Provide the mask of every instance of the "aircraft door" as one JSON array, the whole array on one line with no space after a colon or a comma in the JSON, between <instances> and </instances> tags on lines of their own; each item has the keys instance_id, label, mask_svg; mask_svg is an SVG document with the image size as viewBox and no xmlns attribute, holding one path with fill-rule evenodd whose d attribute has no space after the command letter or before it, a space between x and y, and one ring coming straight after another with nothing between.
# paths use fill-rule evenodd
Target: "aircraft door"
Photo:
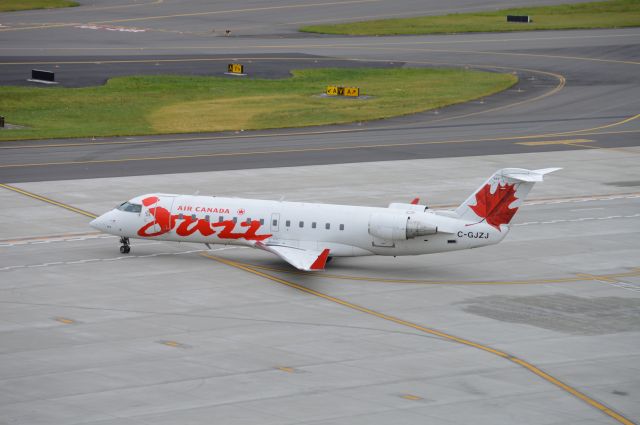
<instances>
[{"instance_id":1,"label":"aircraft door","mask_svg":"<svg viewBox=\"0 0 640 425\"><path fill-rule=\"evenodd\" d=\"M171 230L171 213L175 197L171 196L164 196L160 197L156 196L151 196L142 200L143 208L141 214L146 224L145 229L146 236L158 236L167 233Z\"/></svg>"},{"instance_id":2,"label":"aircraft door","mask_svg":"<svg viewBox=\"0 0 640 425\"><path fill-rule=\"evenodd\" d=\"M279 232L280 217L280 213L273 213L271 216L271 233L274 233Z\"/></svg>"}]
</instances>

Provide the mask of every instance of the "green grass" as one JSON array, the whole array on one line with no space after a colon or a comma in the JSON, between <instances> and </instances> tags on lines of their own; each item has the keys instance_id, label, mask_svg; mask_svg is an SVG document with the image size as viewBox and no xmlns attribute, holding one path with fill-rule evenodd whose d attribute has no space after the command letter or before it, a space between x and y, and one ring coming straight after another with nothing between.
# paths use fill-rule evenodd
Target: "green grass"
<instances>
[{"instance_id":1,"label":"green grass","mask_svg":"<svg viewBox=\"0 0 640 425\"><path fill-rule=\"evenodd\" d=\"M0 12L19 11L23 10L44 9L68 7L74 7L80 4L78 2L65 0L0 0Z\"/></svg>"},{"instance_id":2,"label":"green grass","mask_svg":"<svg viewBox=\"0 0 640 425\"><path fill-rule=\"evenodd\" d=\"M82 88L55 87L39 88L6 86L0 87L0 110L8 123L23 125L27 128L0 131L0 140L130 135L296 127L352 122L384 118L427 110L486 96L508 88L518 80L514 75L464 70L442 69L324 69L293 71L293 78L277 80L243 79L215 77L151 76L113 78L105 86ZM362 95L372 96L368 99L331 98L319 96L329 84L360 86Z\"/></svg>"},{"instance_id":3,"label":"green grass","mask_svg":"<svg viewBox=\"0 0 640 425\"><path fill-rule=\"evenodd\" d=\"M608 1L552 6L515 8L488 12L452 14L447 15L365 21L341 24L305 26L299 30L306 32L351 35L406 35L452 33L540 30L607 28L633 27L640 26L640 0L613 0ZM506 23L506 15L528 15L532 17L533 23Z\"/></svg>"}]
</instances>

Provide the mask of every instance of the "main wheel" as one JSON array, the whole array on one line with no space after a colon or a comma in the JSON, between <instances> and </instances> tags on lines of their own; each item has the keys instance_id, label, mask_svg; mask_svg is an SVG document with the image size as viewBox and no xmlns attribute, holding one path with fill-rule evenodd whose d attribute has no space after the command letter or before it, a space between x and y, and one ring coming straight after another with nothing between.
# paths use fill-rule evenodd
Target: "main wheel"
<instances>
[{"instance_id":1,"label":"main wheel","mask_svg":"<svg viewBox=\"0 0 640 425\"><path fill-rule=\"evenodd\" d=\"M120 253L124 254L128 254L130 251L130 247L127 245L122 245L120 248Z\"/></svg>"}]
</instances>

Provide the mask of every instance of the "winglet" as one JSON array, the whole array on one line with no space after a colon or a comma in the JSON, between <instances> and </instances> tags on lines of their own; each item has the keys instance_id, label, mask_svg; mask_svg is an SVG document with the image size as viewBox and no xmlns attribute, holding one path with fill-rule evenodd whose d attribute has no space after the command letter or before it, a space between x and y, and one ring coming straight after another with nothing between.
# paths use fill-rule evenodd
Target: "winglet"
<instances>
[{"instance_id":1,"label":"winglet","mask_svg":"<svg viewBox=\"0 0 640 425\"><path fill-rule=\"evenodd\" d=\"M410 204L417 205L419 204L420 198L417 197L413 199L410 203Z\"/></svg>"},{"instance_id":2,"label":"winglet","mask_svg":"<svg viewBox=\"0 0 640 425\"><path fill-rule=\"evenodd\" d=\"M310 270L324 270L329 254L330 250L325 248L310 267Z\"/></svg>"}]
</instances>

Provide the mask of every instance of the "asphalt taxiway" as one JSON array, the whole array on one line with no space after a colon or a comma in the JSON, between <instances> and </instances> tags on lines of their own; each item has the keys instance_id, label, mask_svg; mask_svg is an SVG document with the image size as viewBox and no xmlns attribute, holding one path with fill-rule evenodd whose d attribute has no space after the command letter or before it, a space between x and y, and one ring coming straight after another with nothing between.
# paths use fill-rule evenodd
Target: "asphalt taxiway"
<instances>
[{"instance_id":1,"label":"asphalt taxiway","mask_svg":"<svg viewBox=\"0 0 640 425\"><path fill-rule=\"evenodd\" d=\"M337 64L355 61L388 66L456 66L517 73L521 81L513 90L463 105L376 122L303 129L112 138L0 142L0 338L0 421L22 424L421 424L425 423L630 424L640 422L640 263L640 169L638 164L640 33L639 29L401 37L329 37L296 34L295 28L304 23L485 9L526 3L455 0L448 3L370 0L336 2L267 0L255 3L154 0L128 3L108 0L73 9L0 14L0 80L20 84L20 74L36 64L61 67L60 77L81 86L78 76L92 72L86 83L129 72L157 73L157 67L198 76L223 57L254 57L253 70L276 78L312 58ZM134 241L131 255L119 255L117 238L96 233L87 225L90 217L140 193L161 191L381 206L420 197L433 207L457 205L496 169L508 166L532 168L564 167L535 187L504 243L479 250L416 257L336 259L324 274L299 274L267 253L228 247Z\"/></svg>"},{"instance_id":2,"label":"asphalt taxiway","mask_svg":"<svg viewBox=\"0 0 640 425\"><path fill-rule=\"evenodd\" d=\"M268 52L276 56L288 52L354 61L401 63L405 66L461 66L519 74L519 85L503 93L470 103L407 117L330 127L256 132L237 131L219 134L187 134L167 136L82 139L71 141L39 141L4 143L0 174L5 182L51 179L87 178L162 173L169 167L177 172L353 162L577 149L586 149L585 145L602 148L637 146L638 123L639 43L640 34L637 29L612 30L394 38L386 37L274 39L248 38L193 40L194 46L133 40L128 35L127 42L149 44L141 54L144 60L153 60L154 55L198 50L209 52L232 51L237 54L249 55ZM100 50L85 51L80 47L65 47L58 50L54 46L46 52L48 62L52 53L69 52L87 56L87 62L97 61ZM267 67L272 73L276 68L283 74L296 66L286 60L271 62ZM24 41L23 55L30 51L30 61L35 61L30 43ZM118 47L101 53L127 52L127 47ZM2 69L13 69L15 56ZM198 67L198 63L185 56L186 63ZM108 33L106 40L124 35ZM139 63L130 64L137 70ZM10 32L2 37L16 35Z\"/></svg>"},{"instance_id":3,"label":"asphalt taxiway","mask_svg":"<svg viewBox=\"0 0 640 425\"><path fill-rule=\"evenodd\" d=\"M241 55L191 55L187 57L180 55L167 55L148 58L133 56L87 57L83 56L69 57L20 57L3 57L0 78L0 85L37 86L38 83L29 82L24 76L30 76L31 70L35 68L43 68L56 74L56 82L64 87L81 87L101 85L111 78L135 75L154 75L211 76L224 77L229 63L243 63L247 70L251 69L251 78L272 79L290 77L292 69L323 68L385 68L403 66L402 62L373 61L369 62L301 54L290 53L281 55L263 54Z\"/></svg>"}]
</instances>

